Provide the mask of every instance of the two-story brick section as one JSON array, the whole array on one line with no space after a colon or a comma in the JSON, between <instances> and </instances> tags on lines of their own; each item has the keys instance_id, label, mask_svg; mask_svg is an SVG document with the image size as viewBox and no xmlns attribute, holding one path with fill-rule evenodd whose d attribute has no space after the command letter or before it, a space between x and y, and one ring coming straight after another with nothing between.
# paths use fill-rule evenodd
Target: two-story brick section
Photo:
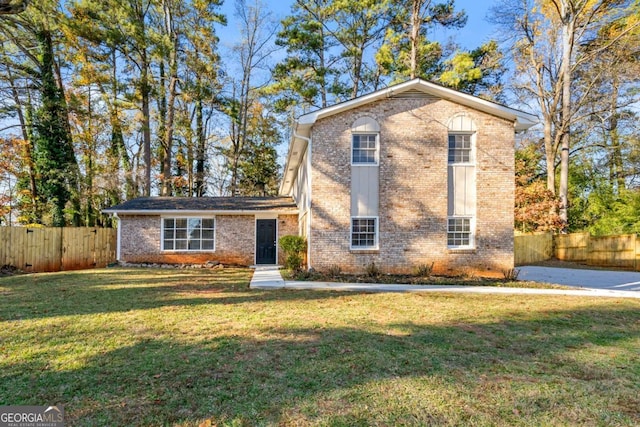
<instances>
[{"instance_id":1,"label":"two-story brick section","mask_svg":"<svg viewBox=\"0 0 640 427\"><path fill-rule=\"evenodd\" d=\"M373 262L384 272L409 273L419 265L433 263L436 273L500 274L502 270L513 267L514 156L515 132L525 130L536 122L535 116L421 80L415 79L353 100L307 114L298 119L290 146L281 189L281 194L293 196L298 206L300 231L308 240L308 266L322 271L336 265L344 271L358 272Z\"/></svg>"},{"instance_id":2,"label":"two-story brick section","mask_svg":"<svg viewBox=\"0 0 640 427\"><path fill-rule=\"evenodd\" d=\"M414 79L358 98L301 116L294 126L278 198L205 198L194 201L177 198L156 198L136 199L105 210L120 217L118 259L130 262L198 262L205 259L238 264L271 264L282 261L275 244L279 236L298 233L307 239L307 267L321 270L337 267L346 272L360 272L373 262L385 273L411 273L417 266L434 264L435 272L451 274L500 274L502 270L513 267L514 154L515 132L526 130L536 122L536 116L418 79Z\"/></svg>"}]
</instances>

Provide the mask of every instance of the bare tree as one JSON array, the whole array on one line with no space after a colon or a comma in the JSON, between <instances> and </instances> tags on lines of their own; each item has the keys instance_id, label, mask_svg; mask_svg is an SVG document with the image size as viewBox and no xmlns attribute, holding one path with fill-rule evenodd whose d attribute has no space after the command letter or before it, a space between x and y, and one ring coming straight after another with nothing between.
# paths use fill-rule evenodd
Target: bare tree
<instances>
[{"instance_id":1,"label":"bare tree","mask_svg":"<svg viewBox=\"0 0 640 427\"><path fill-rule=\"evenodd\" d=\"M583 0L503 0L493 11L493 20L502 26L506 34L512 34L510 44L516 68L517 88L524 97L535 102L542 117L548 189L560 198L560 215L565 231L568 224L568 183L572 125L579 119L578 115L593 89L593 85L586 81L578 87L576 80L576 70L592 61L594 57L615 46L634 30L630 28L608 40L596 49L587 51L578 48L593 38L600 30L626 14L632 13L631 2L622 0L601 0L597 1ZM560 183L556 186L555 175L558 157L560 168Z\"/></svg>"}]
</instances>

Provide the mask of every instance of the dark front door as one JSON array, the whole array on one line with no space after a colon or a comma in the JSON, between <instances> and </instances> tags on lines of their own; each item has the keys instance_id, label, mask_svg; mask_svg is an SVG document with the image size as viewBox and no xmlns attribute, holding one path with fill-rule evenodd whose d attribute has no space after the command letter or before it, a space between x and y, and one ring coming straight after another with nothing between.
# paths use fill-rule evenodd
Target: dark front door
<instances>
[{"instance_id":1,"label":"dark front door","mask_svg":"<svg viewBox=\"0 0 640 427\"><path fill-rule=\"evenodd\" d=\"M256 264L276 264L276 219L258 219L256 225L257 229L256 236Z\"/></svg>"}]
</instances>

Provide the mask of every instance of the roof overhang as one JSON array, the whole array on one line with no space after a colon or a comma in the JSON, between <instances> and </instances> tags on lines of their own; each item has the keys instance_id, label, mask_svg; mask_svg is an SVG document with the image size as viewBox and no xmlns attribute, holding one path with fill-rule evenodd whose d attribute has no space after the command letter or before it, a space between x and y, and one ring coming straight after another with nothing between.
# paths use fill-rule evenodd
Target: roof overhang
<instances>
[{"instance_id":1,"label":"roof overhang","mask_svg":"<svg viewBox=\"0 0 640 427\"><path fill-rule=\"evenodd\" d=\"M297 214L297 208L291 207L292 208L267 210L263 209L259 210L119 210L105 209L101 211L104 213L117 215L118 217L135 215L164 216L200 216L223 215L252 215L275 214Z\"/></svg>"},{"instance_id":2,"label":"roof overhang","mask_svg":"<svg viewBox=\"0 0 640 427\"><path fill-rule=\"evenodd\" d=\"M432 96L443 99L514 122L514 128L516 132L525 131L539 122L537 116L471 95L417 78L412 80L382 89L372 93L300 116L294 125L294 131L290 144L279 194L284 195L290 194L293 182L311 134L311 129L318 120L370 103L395 96L411 90L418 90Z\"/></svg>"}]
</instances>

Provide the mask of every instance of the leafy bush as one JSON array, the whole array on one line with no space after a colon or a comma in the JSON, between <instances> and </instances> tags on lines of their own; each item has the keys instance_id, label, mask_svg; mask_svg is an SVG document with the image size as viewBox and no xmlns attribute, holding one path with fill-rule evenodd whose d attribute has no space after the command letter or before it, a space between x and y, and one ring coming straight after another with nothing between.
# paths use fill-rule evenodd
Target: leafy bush
<instances>
[{"instance_id":1,"label":"leafy bush","mask_svg":"<svg viewBox=\"0 0 640 427\"><path fill-rule=\"evenodd\" d=\"M292 235L285 235L279 239L279 245L285 254L285 268L293 271L297 271L301 270L303 261L303 255L306 250L306 241L302 236Z\"/></svg>"}]
</instances>

